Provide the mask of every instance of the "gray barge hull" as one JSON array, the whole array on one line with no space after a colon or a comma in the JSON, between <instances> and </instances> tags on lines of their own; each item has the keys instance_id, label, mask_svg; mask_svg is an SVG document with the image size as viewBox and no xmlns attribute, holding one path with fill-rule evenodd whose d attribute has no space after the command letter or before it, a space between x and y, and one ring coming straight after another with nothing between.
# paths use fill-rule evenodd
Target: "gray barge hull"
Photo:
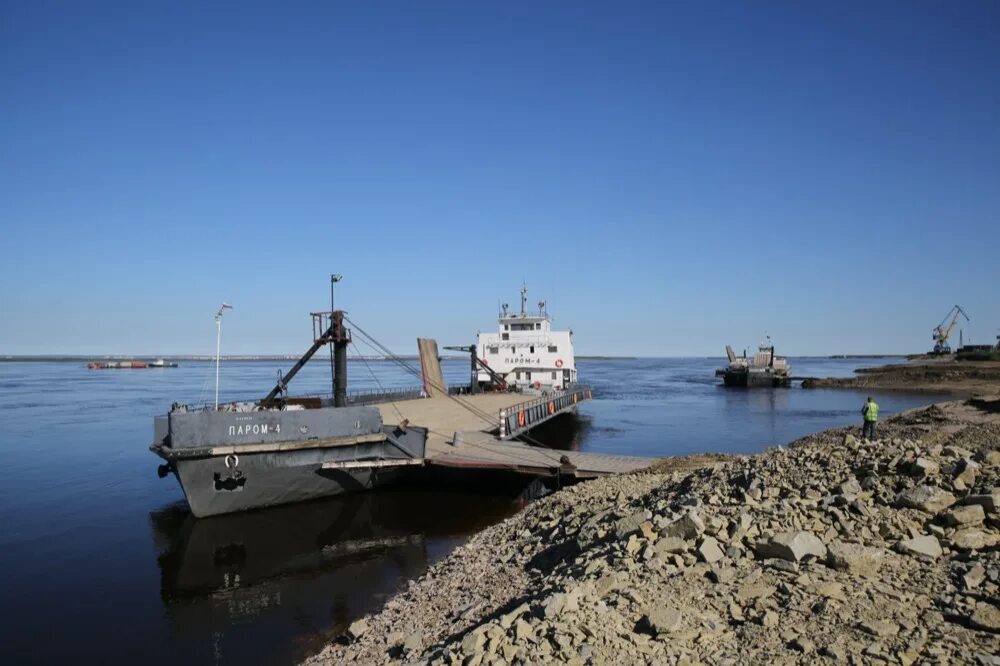
<instances>
[{"instance_id":1,"label":"gray barge hull","mask_svg":"<svg viewBox=\"0 0 1000 666\"><path fill-rule=\"evenodd\" d=\"M423 464L427 430L413 427L402 429L384 427L378 409L370 406L286 411L281 410L173 412L155 420L155 440L150 449L166 461L160 472L176 475L194 516L203 517L360 491L393 483L407 466Z\"/></svg>"}]
</instances>

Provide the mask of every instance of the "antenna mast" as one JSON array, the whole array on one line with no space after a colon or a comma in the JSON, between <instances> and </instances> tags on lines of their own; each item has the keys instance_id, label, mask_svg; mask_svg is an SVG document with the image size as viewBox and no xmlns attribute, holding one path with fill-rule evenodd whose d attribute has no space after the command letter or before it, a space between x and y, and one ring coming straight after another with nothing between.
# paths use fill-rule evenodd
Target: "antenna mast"
<instances>
[{"instance_id":1,"label":"antenna mast","mask_svg":"<svg viewBox=\"0 0 1000 666\"><path fill-rule=\"evenodd\" d=\"M220 361L221 339L221 326L222 316L225 309L232 309L232 306L224 302L220 307L215 317L215 321L217 326L217 343L215 363L216 367L215 380L215 410L218 411L219 395L219 379Z\"/></svg>"}]
</instances>

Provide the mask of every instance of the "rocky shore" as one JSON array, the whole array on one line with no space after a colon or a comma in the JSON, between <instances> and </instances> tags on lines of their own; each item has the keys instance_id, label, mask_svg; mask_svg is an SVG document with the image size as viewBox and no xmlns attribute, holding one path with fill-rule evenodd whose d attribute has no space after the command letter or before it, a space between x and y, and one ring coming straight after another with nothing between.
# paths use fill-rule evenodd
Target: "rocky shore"
<instances>
[{"instance_id":1,"label":"rocky shore","mask_svg":"<svg viewBox=\"0 0 1000 666\"><path fill-rule=\"evenodd\" d=\"M700 459L695 466L667 462L651 471L582 483L535 502L523 512L480 533L405 588L378 613L354 622L344 635L306 663L526 664L530 663L637 664L851 662L1000 664L1000 397L950 402L906 412L882 423L878 442L858 441L856 429L833 429L757 455Z\"/></svg>"},{"instance_id":2,"label":"rocky shore","mask_svg":"<svg viewBox=\"0 0 1000 666\"><path fill-rule=\"evenodd\" d=\"M802 388L843 388L877 390L902 390L912 392L953 393L968 396L978 393L995 391L1000 383L1000 362L988 361L956 361L949 357L935 360L914 361L860 369L853 378L816 378L803 380Z\"/></svg>"}]
</instances>

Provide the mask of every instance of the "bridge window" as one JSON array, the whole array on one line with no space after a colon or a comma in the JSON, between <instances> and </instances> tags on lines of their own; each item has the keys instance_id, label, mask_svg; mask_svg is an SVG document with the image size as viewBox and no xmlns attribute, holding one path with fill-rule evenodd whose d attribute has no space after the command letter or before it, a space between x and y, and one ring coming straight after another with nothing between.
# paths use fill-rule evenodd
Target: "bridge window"
<instances>
[{"instance_id":1,"label":"bridge window","mask_svg":"<svg viewBox=\"0 0 1000 666\"><path fill-rule=\"evenodd\" d=\"M536 323L535 325L535 329L538 330L542 329L541 328L541 323Z\"/></svg>"},{"instance_id":2,"label":"bridge window","mask_svg":"<svg viewBox=\"0 0 1000 666\"><path fill-rule=\"evenodd\" d=\"M521 379L521 373L520 371L516 371L516 379L519 380Z\"/></svg>"},{"instance_id":3,"label":"bridge window","mask_svg":"<svg viewBox=\"0 0 1000 666\"><path fill-rule=\"evenodd\" d=\"M526 374L526 379L530 381L531 379L531 373L530 371L526 371L525 376Z\"/></svg>"},{"instance_id":4,"label":"bridge window","mask_svg":"<svg viewBox=\"0 0 1000 666\"><path fill-rule=\"evenodd\" d=\"M501 339L507 341L505 340L509 340L509 333L504 333L501 335Z\"/></svg>"},{"instance_id":5,"label":"bridge window","mask_svg":"<svg viewBox=\"0 0 1000 666\"><path fill-rule=\"evenodd\" d=\"M554 345L549 345L548 348L548 352L551 353L557 353L558 348Z\"/></svg>"},{"instance_id":6,"label":"bridge window","mask_svg":"<svg viewBox=\"0 0 1000 666\"><path fill-rule=\"evenodd\" d=\"M529 353L534 354L535 352L535 348L533 345L529 347Z\"/></svg>"},{"instance_id":7,"label":"bridge window","mask_svg":"<svg viewBox=\"0 0 1000 666\"><path fill-rule=\"evenodd\" d=\"M488 348L488 353L493 354L498 354L499 350L499 346L492 346Z\"/></svg>"},{"instance_id":8,"label":"bridge window","mask_svg":"<svg viewBox=\"0 0 1000 666\"><path fill-rule=\"evenodd\" d=\"M552 372L551 374L552 376L550 377L554 380L557 379L557 374L556 372Z\"/></svg>"}]
</instances>

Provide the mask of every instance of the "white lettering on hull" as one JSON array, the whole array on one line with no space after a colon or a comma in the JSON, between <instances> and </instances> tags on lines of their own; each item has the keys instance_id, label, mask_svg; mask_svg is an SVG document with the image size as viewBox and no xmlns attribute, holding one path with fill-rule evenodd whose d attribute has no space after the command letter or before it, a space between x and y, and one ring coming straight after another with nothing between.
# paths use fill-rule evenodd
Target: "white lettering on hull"
<instances>
[{"instance_id":1,"label":"white lettering on hull","mask_svg":"<svg viewBox=\"0 0 1000 666\"><path fill-rule=\"evenodd\" d=\"M234 425L229 426L229 436L265 435L271 432L278 434L280 431L280 424L275 424L272 431L269 424L248 424L236 426Z\"/></svg>"}]
</instances>

